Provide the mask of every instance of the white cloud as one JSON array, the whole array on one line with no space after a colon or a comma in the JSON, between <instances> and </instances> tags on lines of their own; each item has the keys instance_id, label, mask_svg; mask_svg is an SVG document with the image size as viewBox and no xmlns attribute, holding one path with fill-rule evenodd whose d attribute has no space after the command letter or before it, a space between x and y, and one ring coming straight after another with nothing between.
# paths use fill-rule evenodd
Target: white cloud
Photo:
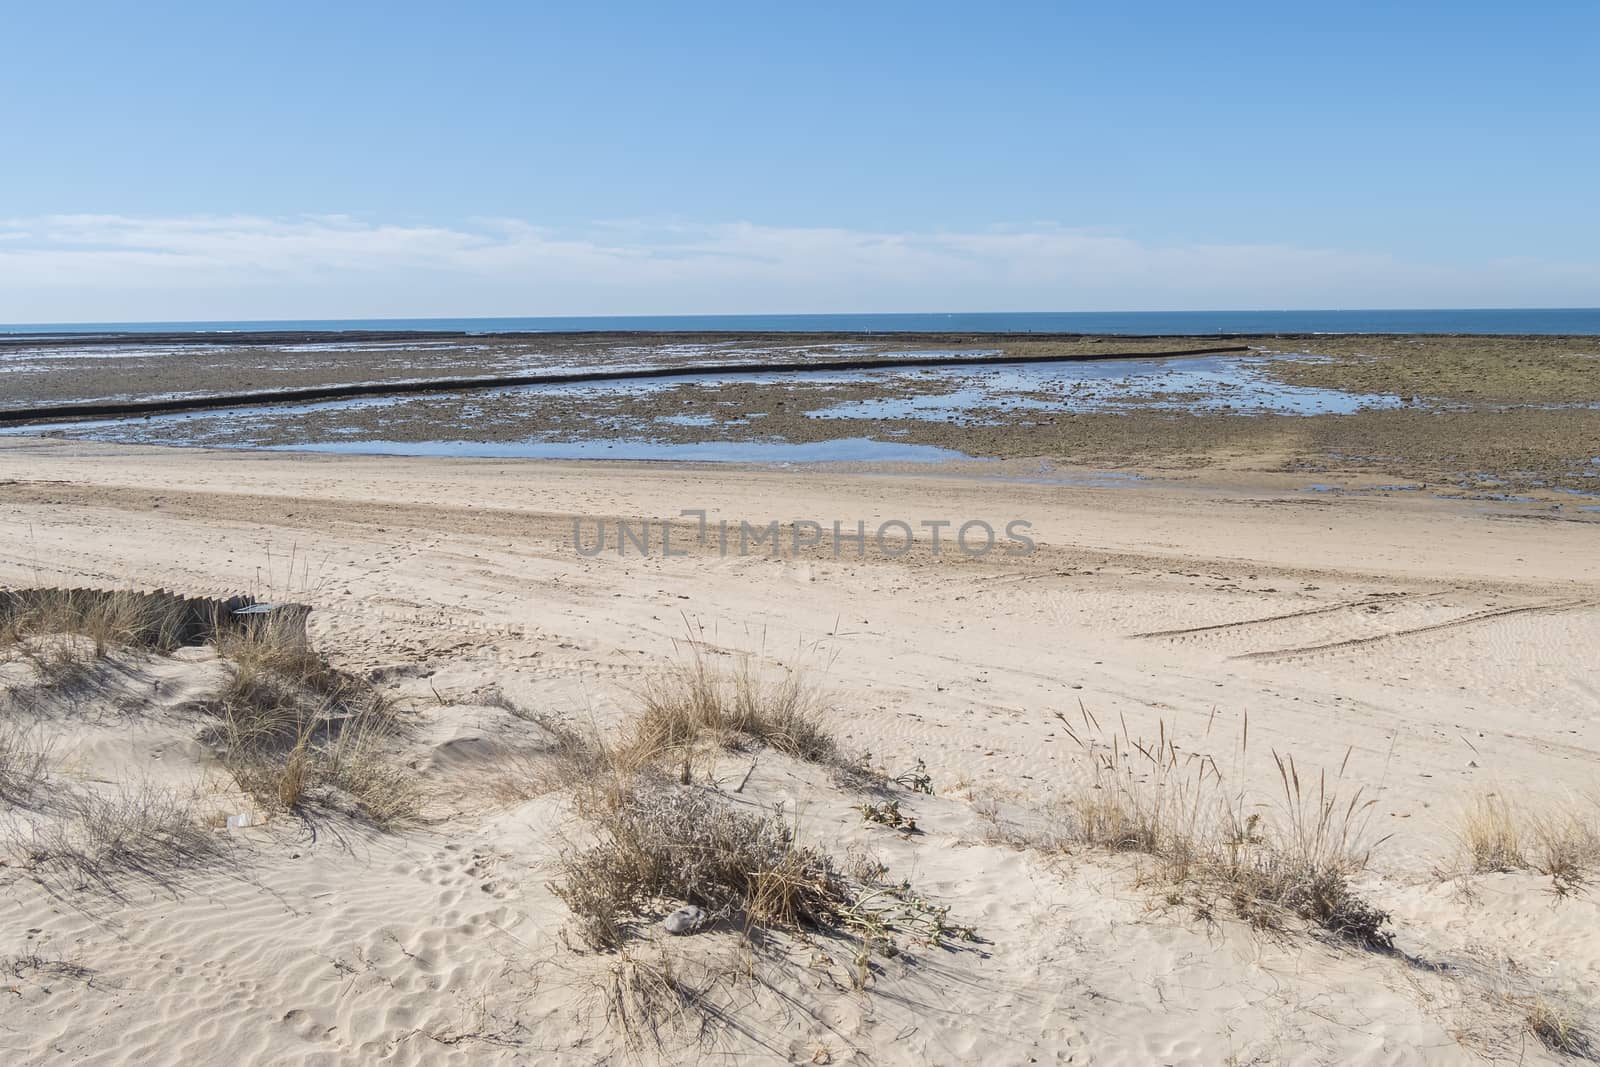
<instances>
[{"instance_id":1,"label":"white cloud","mask_svg":"<svg viewBox=\"0 0 1600 1067\"><path fill-rule=\"evenodd\" d=\"M973 231L879 232L829 228L610 221L575 230L557 230L516 219L477 219L449 226L367 222L344 216L134 217L84 214L0 220L0 322L617 314L1335 307L1548 306L1592 305L1600 288L1600 263L1563 263L1524 259L1438 265L1358 252L1277 245L1158 244L1044 224Z\"/></svg>"}]
</instances>

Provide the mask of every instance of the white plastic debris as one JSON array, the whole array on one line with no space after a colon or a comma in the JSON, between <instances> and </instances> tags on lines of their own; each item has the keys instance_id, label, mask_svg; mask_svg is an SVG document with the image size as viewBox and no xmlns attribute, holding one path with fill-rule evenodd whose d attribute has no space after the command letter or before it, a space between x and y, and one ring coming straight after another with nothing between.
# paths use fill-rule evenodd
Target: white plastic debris
<instances>
[{"instance_id":1,"label":"white plastic debris","mask_svg":"<svg viewBox=\"0 0 1600 1067\"><path fill-rule=\"evenodd\" d=\"M226 816L226 828L233 829L257 826L264 823L265 819L252 813L246 812Z\"/></svg>"},{"instance_id":2,"label":"white plastic debris","mask_svg":"<svg viewBox=\"0 0 1600 1067\"><path fill-rule=\"evenodd\" d=\"M665 918L663 925L667 932L677 935L684 935L694 933L704 925L707 920L707 913L700 907L688 905L674 911Z\"/></svg>"}]
</instances>

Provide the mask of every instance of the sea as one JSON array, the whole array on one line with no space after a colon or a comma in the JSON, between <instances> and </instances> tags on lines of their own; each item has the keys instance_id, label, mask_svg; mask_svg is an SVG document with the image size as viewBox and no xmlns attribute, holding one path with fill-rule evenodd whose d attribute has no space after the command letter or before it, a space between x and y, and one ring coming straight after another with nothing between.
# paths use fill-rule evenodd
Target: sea
<instances>
[{"instance_id":1,"label":"sea","mask_svg":"<svg viewBox=\"0 0 1600 1067\"><path fill-rule=\"evenodd\" d=\"M475 318L410 318L0 324L0 334L71 335L142 333L297 331L432 331L475 334L517 332L622 331L661 332L848 332L868 334L906 332L1011 333L1075 333L1137 336L1231 334L1451 334L1600 335L1600 308L1550 309L1392 309L922 313L758 315L597 316Z\"/></svg>"}]
</instances>

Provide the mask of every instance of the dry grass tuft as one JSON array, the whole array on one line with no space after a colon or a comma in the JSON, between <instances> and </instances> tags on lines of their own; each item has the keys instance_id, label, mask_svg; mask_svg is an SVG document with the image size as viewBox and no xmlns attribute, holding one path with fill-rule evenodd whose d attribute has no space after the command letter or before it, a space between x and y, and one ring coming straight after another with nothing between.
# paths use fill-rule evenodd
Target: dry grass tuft
<instances>
[{"instance_id":1,"label":"dry grass tuft","mask_svg":"<svg viewBox=\"0 0 1600 1067\"><path fill-rule=\"evenodd\" d=\"M1571 796L1559 801L1513 803L1502 795L1486 794L1476 798L1461 813L1455 833L1469 870L1475 873L1506 872L1531 869L1551 877L1558 896L1574 893L1589 883L1600 864L1600 804Z\"/></svg>"},{"instance_id":2,"label":"dry grass tuft","mask_svg":"<svg viewBox=\"0 0 1600 1067\"><path fill-rule=\"evenodd\" d=\"M1230 902L1238 915L1260 928L1277 926L1282 916L1293 915L1370 948L1392 949L1392 934L1385 929L1390 916L1361 898L1351 885L1382 840L1370 841L1366 830L1374 802L1345 784L1343 765L1331 781L1325 773L1304 779L1292 757L1274 754L1280 796L1275 807L1249 801L1243 788L1231 785L1211 756L1182 750L1162 722L1157 739L1148 742L1131 737L1124 722L1119 732L1108 732L1083 708L1081 734L1065 716L1058 716L1080 749L1080 775L1059 815L1058 841L1065 844L1137 853L1157 861L1159 878L1169 884L1189 884ZM1246 721L1238 752L1241 763L1249 741Z\"/></svg>"},{"instance_id":3,"label":"dry grass tuft","mask_svg":"<svg viewBox=\"0 0 1600 1067\"><path fill-rule=\"evenodd\" d=\"M638 953L623 949L612 963L605 977L603 989L607 1023L622 1034L629 1047L636 1050L649 1046L659 1051L667 1048L666 1033L670 1030L682 1030L694 1023L703 1039L706 1035L711 1016L700 1010L708 990L685 979L681 967L668 952L658 950L652 960Z\"/></svg>"},{"instance_id":4,"label":"dry grass tuft","mask_svg":"<svg viewBox=\"0 0 1600 1067\"><path fill-rule=\"evenodd\" d=\"M297 618L268 615L260 625L218 637L218 651L232 666L232 677L211 708L220 723L212 735L238 785L264 805L295 811L332 799L335 790L346 795L362 815L385 827L417 816L423 797L414 777L392 753L399 725L395 707L367 683L332 667L314 650Z\"/></svg>"},{"instance_id":5,"label":"dry grass tuft","mask_svg":"<svg viewBox=\"0 0 1600 1067\"><path fill-rule=\"evenodd\" d=\"M676 787L646 776L627 784L610 804L585 804L601 840L590 848L562 855L559 880L551 887L577 917L580 934L594 947L613 949L625 943L638 919L658 909L661 900L684 901L701 906L715 918L736 920L745 928L801 929L846 934L871 947L890 945L895 934L910 935L930 944L977 940L974 930L949 923L947 910L918 897L908 884L875 887L848 875L823 851L797 843L794 832L777 814L752 814L729 807L705 791Z\"/></svg>"},{"instance_id":6,"label":"dry grass tuft","mask_svg":"<svg viewBox=\"0 0 1600 1067\"><path fill-rule=\"evenodd\" d=\"M174 871L223 854L227 845L223 838L205 827L197 814L192 797L148 785L109 795L93 792L70 795L59 801L60 809L47 818L31 821L17 833L13 846L28 868L60 876L77 888L96 887L115 892L122 880L131 876L166 885Z\"/></svg>"},{"instance_id":7,"label":"dry grass tuft","mask_svg":"<svg viewBox=\"0 0 1600 1067\"><path fill-rule=\"evenodd\" d=\"M175 600L153 597L132 591L105 593L77 590L20 591L0 597L0 648L20 645L32 638L43 636L73 635L87 639L95 658L103 658L112 648L127 647L166 652L178 647L186 614L181 604Z\"/></svg>"},{"instance_id":8,"label":"dry grass tuft","mask_svg":"<svg viewBox=\"0 0 1600 1067\"><path fill-rule=\"evenodd\" d=\"M598 844L564 854L553 889L576 915L581 935L594 947L617 948L628 938L634 922L666 900L687 901L723 919L738 918L745 926L832 931L875 944L886 943L898 932L935 942L976 937L971 930L948 924L946 911L919 898L905 885L886 889L849 877L825 852L798 844L794 830L776 814L753 814L732 808L701 789L689 788L689 754L706 745L730 747L758 741L791 756L841 769L851 766L821 724L817 693L793 672L774 684L761 683L746 660L731 672L717 672L698 656L686 666L670 672L641 691L639 715L620 730L617 742L537 716L522 716L541 724L552 739L538 776L541 787L570 789L577 809L598 831ZM684 767L678 787L667 782L662 766Z\"/></svg>"},{"instance_id":9,"label":"dry grass tuft","mask_svg":"<svg viewBox=\"0 0 1600 1067\"><path fill-rule=\"evenodd\" d=\"M717 670L697 651L692 660L646 685L639 694L641 713L624 745L641 761L675 757L704 742L732 748L753 740L810 763L842 764L839 748L821 723L822 698L798 673L788 672L779 682L763 682L746 657L731 671Z\"/></svg>"},{"instance_id":10,"label":"dry grass tuft","mask_svg":"<svg viewBox=\"0 0 1600 1067\"><path fill-rule=\"evenodd\" d=\"M1600 1052L1577 1018L1563 1005L1544 997L1534 997L1525 1006L1524 1020L1528 1029L1546 1049L1556 1054L1591 1061L1600 1058Z\"/></svg>"},{"instance_id":11,"label":"dry grass tuft","mask_svg":"<svg viewBox=\"0 0 1600 1067\"><path fill-rule=\"evenodd\" d=\"M599 843L587 850L563 857L561 882L553 887L580 920L582 934L594 946L620 946L631 919L659 898L684 900L726 917L738 913L754 925L827 929L842 925L841 916L854 899L846 882L823 853L797 846L788 828L770 817L747 814L717 803L702 791L644 787L631 789L612 810L598 814Z\"/></svg>"},{"instance_id":12,"label":"dry grass tuft","mask_svg":"<svg viewBox=\"0 0 1600 1067\"><path fill-rule=\"evenodd\" d=\"M1534 869L1551 877L1558 895L1567 895L1585 887L1592 879L1594 870L1600 866L1600 825L1594 810L1584 810L1573 803L1559 809L1536 813L1530 819Z\"/></svg>"},{"instance_id":13,"label":"dry grass tuft","mask_svg":"<svg viewBox=\"0 0 1600 1067\"><path fill-rule=\"evenodd\" d=\"M35 732L27 730L15 721L0 719L0 801L18 808L33 806L39 792L48 781L50 773L49 744L38 738Z\"/></svg>"},{"instance_id":14,"label":"dry grass tuft","mask_svg":"<svg viewBox=\"0 0 1600 1067\"><path fill-rule=\"evenodd\" d=\"M1487 794L1478 797L1462 812L1457 829L1458 842L1474 873L1513 871L1526 865L1522 842L1522 829L1509 801L1502 796Z\"/></svg>"}]
</instances>

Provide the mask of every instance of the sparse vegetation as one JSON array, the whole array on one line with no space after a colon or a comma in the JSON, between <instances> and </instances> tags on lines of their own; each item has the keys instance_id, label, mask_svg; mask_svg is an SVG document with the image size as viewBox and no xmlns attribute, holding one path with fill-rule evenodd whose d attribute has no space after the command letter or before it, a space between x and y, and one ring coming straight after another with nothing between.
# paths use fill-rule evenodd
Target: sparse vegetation
<instances>
[{"instance_id":1,"label":"sparse vegetation","mask_svg":"<svg viewBox=\"0 0 1600 1067\"><path fill-rule=\"evenodd\" d=\"M145 784L109 795L96 792L72 793L61 797L48 817L33 819L15 831L14 847L26 867L63 878L74 887L96 887L115 892L123 879L130 877L166 884L173 871L219 856L227 846L223 838L202 824L191 796Z\"/></svg>"},{"instance_id":2,"label":"sparse vegetation","mask_svg":"<svg viewBox=\"0 0 1600 1067\"><path fill-rule=\"evenodd\" d=\"M1367 841L1366 827L1372 804L1359 788L1349 792L1343 781L1344 766L1331 781L1324 772L1305 781L1291 756L1274 755L1281 795L1276 813L1249 799L1242 787L1229 783L1211 756L1181 750L1162 722L1158 737L1149 743L1130 736L1126 728L1107 734L1087 710L1082 710L1082 736L1065 716L1058 716L1080 748L1080 776L1060 813L1061 843L1143 854L1157 861L1159 879L1166 885L1189 885L1202 892L1228 901L1239 916L1257 926L1271 927L1290 914L1365 946L1381 949L1393 947L1387 914L1360 897L1351 884L1381 841ZM1246 721L1239 751L1241 760L1249 741Z\"/></svg>"},{"instance_id":3,"label":"sparse vegetation","mask_svg":"<svg viewBox=\"0 0 1600 1067\"><path fill-rule=\"evenodd\" d=\"M1489 873L1531 869L1551 877L1557 893L1565 896L1587 885L1600 862L1600 804L1571 796L1559 802L1515 804L1502 794L1491 793L1475 797L1459 816L1456 834L1464 860L1472 873Z\"/></svg>"},{"instance_id":4,"label":"sparse vegetation","mask_svg":"<svg viewBox=\"0 0 1600 1067\"><path fill-rule=\"evenodd\" d=\"M257 625L218 637L218 652L230 662L232 678L210 708L219 722L211 736L240 787L265 806L300 811L310 804L332 799L335 789L349 799L358 811L379 825L391 825L417 815L422 796L413 776L395 761L389 749L399 724L394 706L370 685L329 665L313 648L297 618L268 615Z\"/></svg>"},{"instance_id":5,"label":"sparse vegetation","mask_svg":"<svg viewBox=\"0 0 1600 1067\"><path fill-rule=\"evenodd\" d=\"M630 1047L636 1049L651 1045L658 1049L666 1047L665 1031L686 1026L697 1019L703 1036L710 1017L695 1010L709 991L710 982L702 979L702 984L690 983L683 975L681 966L668 951L658 950L649 960L641 953L624 949L618 952L604 979L603 992L607 1022L621 1034Z\"/></svg>"},{"instance_id":6,"label":"sparse vegetation","mask_svg":"<svg viewBox=\"0 0 1600 1067\"><path fill-rule=\"evenodd\" d=\"M893 780L897 784L914 792L922 793L930 796L934 795L932 776L928 773L924 759L918 758L913 769L897 774Z\"/></svg>"},{"instance_id":7,"label":"sparse vegetation","mask_svg":"<svg viewBox=\"0 0 1600 1067\"><path fill-rule=\"evenodd\" d=\"M624 743L640 760L656 760L708 742L728 748L756 741L784 753L809 762L828 764L843 763L838 747L822 725L820 695L796 672L789 672L778 682L763 681L746 658L730 671L717 670L697 651L691 660L646 685L639 694L641 711Z\"/></svg>"},{"instance_id":8,"label":"sparse vegetation","mask_svg":"<svg viewBox=\"0 0 1600 1067\"><path fill-rule=\"evenodd\" d=\"M182 602L173 598L158 597L127 590L104 592L89 590L22 590L0 592L0 649L17 648L32 638L69 635L86 639L95 659L103 657L114 647L128 647L164 652L179 646L186 615Z\"/></svg>"},{"instance_id":9,"label":"sparse vegetation","mask_svg":"<svg viewBox=\"0 0 1600 1067\"><path fill-rule=\"evenodd\" d=\"M0 720L0 802L19 807L28 807L34 803L37 794L49 777L49 745L36 734L13 720Z\"/></svg>"},{"instance_id":10,"label":"sparse vegetation","mask_svg":"<svg viewBox=\"0 0 1600 1067\"><path fill-rule=\"evenodd\" d=\"M627 939L630 926L659 900L682 900L702 906L716 918L736 921L744 928L775 928L847 934L868 945L887 946L895 933L911 934L932 943L976 939L972 929L949 924L947 909L936 907L914 893L909 885L873 887L854 881L823 851L798 844L793 830L776 814L751 814L725 806L705 791L643 781L625 794L617 805L596 815L596 827L602 839L590 849L569 852L561 860L561 879L551 886L579 919L580 934L595 947L616 948Z\"/></svg>"},{"instance_id":11,"label":"sparse vegetation","mask_svg":"<svg viewBox=\"0 0 1600 1067\"><path fill-rule=\"evenodd\" d=\"M1545 997L1535 996L1524 1004L1524 1018L1528 1029L1546 1049L1557 1054L1585 1060L1595 1060L1597 1050L1594 1043L1577 1018L1565 1006Z\"/></svg>"},{"instance_id":12,"label":"sparse vegetation","mask_svg":"<svg viewBox=\"0 0 1600 1067\"><path fill-rule=\"evenodd\" d=\"M619 744L552 723L544 724L554 740L545 762L552 765L546 780L572 786L577 809L591 822L600 839L591 847L566 851L552 888L573 912L582 938L595 947L615 949L626 943L640 919L659 910L663 901L684 901L705 908L715 920L733 921L743 928L774 928L846 935L867 948L887 949L896 933L936 942L976 937L970 929L949 924L946 911L927 903L906 885L887 888L862 880L869 867L851 863L851 875L822 850L801 844L780 812L745 812L727 805L710 790L669 782L660 767L697 743L759 740L795 758L832 761L839 751L816 717L811 691L792 675L775 687L762 687L743 669L731 678L714 676L698 659L689 670L674 672L643 692L639 719L621 729Z\"/></svg>"},{"instance_id":13,"label":"sparse vegetation","mask_svg":"<svg viewBox=\"0 0 1600 1067\"><path fill-rule=\"evenodd\" d=\"M1565 895L1575 892L1589 883L1596 868L1600 866L1600 824L1594 817L1595 811L1584 811L1574 804L1561 809L1542 812L1531 818L1531 832L1535 869L1551 878L1558 894Z\"/></svg>"},{"instance_id":14,"label":"sparse vegetation","mask_svg":"<svg viewBox=\"0 0 1600 1067\"><path fill-rule=\"evenodd\" d=\"M891 799L876 803L870 802L862 804L858 809L866 821L911 833L916 832L917 828L914 818L903 813L897 799Z\"/></svg>"},{"instance_id":15,"label":"sparse vegetation","mask_svg":"<svg viewBox=\"0 0 1600 1067\"><path fill-rule=\"evenodd\" d=\"M219 856L226 842L202 823L192 795L146 783L108 791L79 789L53 780L49 739L41 727L27 728L14 716L0 724L0 800L11 809L5 848L21 866L73 888L96 888L115 892L129 879L168 884L175 870ZM128 591L62 590L0 591L0 650L31 665L43 690L63 690L88 676L94 663L119 648L164 653L176 648L195 622L191 606L181 598Z\"/></svg>"},{"instance_id":16,"label":"sparse vegetation","mask_svg":"<svg viewBox=\"0 0 1600 1067\"><path fill-rule=\"evenodd\" d=\"M1486 794L1475 798L1463 812L1459 822L1457 833L1460 845L1470 864L1470 869L1477 873L1510 871L1523 867L1526 861L1522 851L1521 829L1507 799L1495 794Z\"/></svg>"}]
</instances>

